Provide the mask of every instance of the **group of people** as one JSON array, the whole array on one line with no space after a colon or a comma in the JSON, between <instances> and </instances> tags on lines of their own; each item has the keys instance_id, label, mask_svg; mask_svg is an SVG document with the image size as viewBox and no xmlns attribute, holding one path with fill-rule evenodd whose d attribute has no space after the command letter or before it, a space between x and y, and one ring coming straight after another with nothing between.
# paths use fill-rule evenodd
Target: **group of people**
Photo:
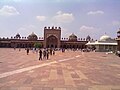
<instances>
[{"instance_id":1,"label":"group of people","mask_svg":"<svg viewBox=\"0 0 120 90\"><path fill-rule=\"evenodd\" d=\"M44 50L40 49L39 52L39 60L45 59L49 59L49 55L55 55L55 50L51 48L50 49L46 48L48 49L42 49ZM28 48L26 49L27 55L29 54L29 50L31 49Z\"/></svg>"},{"instance_id":2,"label":"group of people","mask_svg":"<svg viewBox=\"0 0 120 90\"><path fill-rule=\"evenodd\" d=\"M55 53L55 50L54 50L50 48L51 49L47 49L41 50L40 48L39 53L39 60L45 59L49 59L49 54L52 55L56 54Z\"/></svg>"}]
</instances>

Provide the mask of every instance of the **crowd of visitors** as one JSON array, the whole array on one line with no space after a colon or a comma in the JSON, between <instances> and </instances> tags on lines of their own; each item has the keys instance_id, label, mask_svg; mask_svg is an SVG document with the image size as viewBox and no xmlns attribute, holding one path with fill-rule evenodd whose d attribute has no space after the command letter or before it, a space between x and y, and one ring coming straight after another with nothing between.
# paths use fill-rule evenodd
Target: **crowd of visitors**
<instances>
[{"instance_id":1,"label":"crowd of visitors","mask_svg":"<svg viewBox=\"0 0 120 90\"><path fill-rule=\"evenodd\" d=\"M48 60L49 59L49 55L55 55L55 49L50 48L46 48L42 49L33 48L33 50L32 48L33 53L37 52L35 53L39 53L39 60L47 59ZM29 54L29 52L31 49L29 48L24 49L26 50L27 54L28 56Z\"/></svg>"},{"instance_id":2,"label":"crowd of visitors","mask_svg":"<svg viewBox=\"0 0 120 90\"><path fill-rule=\"evenodd\" d=\"M70 50L74 51L78 51L78 49L68 49L62 48L60 49L48 48L41 49L35 48L30 49L32 48L27 48L25 49L27 53L27 55L29 55L29 51L32 50L33 53L38 53L39 57L38 59L41 60L46 60L47 59L48 60L50 55L55 55L55 51L57 50L61 50L63 54L64 53L66 49L67 51ZM79 49L79 51L84 52L89 52L93 50L86 48L88 49ZM118 55L120 58L120 52L117 52L116 55ZM21 51L20 47L19 50L20 51ZM14 50L16 49L15 47Z\"/></svg>"},{"instance_id":3,"label":"crowd of visitors","mask_svg":"<svg viewBox=\"0 0 120 90\"><path fill-rule=\"evenodd\" d=\"M29 51L32 50L33 53L38 53L39 57L38 59L41 60L46 60L47 58L47 61L50 57L48 56L53 55L55 55L55 51L60 50L62 51L63 54L67 49L67 51L72 50L70 51L75 51L88 52L95 51L92 49L87 48L85 49L74 49L76 48L68 49L62 48L58 49L50 48L43 48L45 49L41 48L43 49L33 48L25 48L27 55L29 55ZM118 51L114 53L116 54L116 55L120 57L120 51ZM19 48L19 51L21 51L21 48ZM13 49L16 50L16 48ZM109 52L108 51L108 53L109 53Z\"/></svg>"},{"instance_id":4,"label":"crowd of visitors","mask_svg":"<svg viewBox=\"0 0 120 90\"><path fill-rule=\"evenodd\" d=\"M42 49L44 50L40 49L39 52L39 60L45 59L49 59L49 54L51 55L55 55L53 53L53 50L51 49Z\"/></svg>"}]
</instances>

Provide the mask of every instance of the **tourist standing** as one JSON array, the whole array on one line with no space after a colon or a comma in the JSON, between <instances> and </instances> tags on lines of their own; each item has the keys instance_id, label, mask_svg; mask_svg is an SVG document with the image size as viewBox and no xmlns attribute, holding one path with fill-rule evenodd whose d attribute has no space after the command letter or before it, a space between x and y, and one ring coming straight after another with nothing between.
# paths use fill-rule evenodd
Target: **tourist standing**
<instances>
[{"instance_id":1,"label":"tourist standing","mask_svg":"<svg viewBox=\"0 0 120 90\"><path fill-rule=\"evenodd\" d=\"M27 48L27 56L29 53L29 48Z\"/></svg>"},{"instance_id":2,"label":"tourist standing","mask_svg":"<svg viewBox=\"0 0 120 90\"><path fill-rule=\"evenodd\" d=\"M16 50L16 47L14 45L14 50Z\"/></svg>"},{"instance_id":3,"label":"tourist standing","mask_svg":"<svg viewBox=\"0 0 120 90\"><path fill-rule=\"evenodd\" d=\"M55 55L55 50L53 50L53 55Z\"/></svg>"},{"instance_id":4,"label":"tourist standing","mask_svg":"<svg viewBox=\"0 0 120 90\"><path fill-rule=\"evenodd\" d=\"M50 49L50 54L51 56L53 51L51 47Z\"/></svg>"},{"instance_id":5,"label":"tourist standing","mask_svg":"<svg viewBox=\"0 0 120 90\"><path fill-rule=\"evenodd\" d=\"M21 48L19 48L19 51L21 51Z\"/></svg>"},{"instance_id":6,"label":"tourist standing","mask_svg":"<svg viewBox=\"0 0 120 90\"><path fill-rule=\"evenodd\" d=\"M40 48L39 53L39 60L42 60L42 50Z\"/></svg>"},{"instance_id":7,"label":"tourist standing","mask_svg":"<svg viewBox=\"0 0 120 90\"><path fill-rule=\"evenodd\" d=\"M47 49L46 51L47 59L49 59L49 50Z\"/></svg>"},{"instance_id":8,"label":"tourist standing","mask_svg":"<svg viewBox=\"0 0 120 90\"><path fill-rule=\"evenodd\" d=\"M65 52L65 48L62 48L62 52Z\"/></svg>"},{"instance_id":9,"label":"tourist standing","mask_svg":"<svg viewBox=\"0 0 120 90\"><path fill-rule=\"evenodd\" d=\"M46 59L46 50L44 48L43 54L43 58Z\"/></svg>"},{"instance_id":10,"label":"tourist standing","mask_svg":"<svg viewBox=\"0 0 120 90\"><path fill-rule=\"evenodd\" d=\"M33 54L35 52L35 48L33 48L32 50Z\"/></svg>"}]
</instances>

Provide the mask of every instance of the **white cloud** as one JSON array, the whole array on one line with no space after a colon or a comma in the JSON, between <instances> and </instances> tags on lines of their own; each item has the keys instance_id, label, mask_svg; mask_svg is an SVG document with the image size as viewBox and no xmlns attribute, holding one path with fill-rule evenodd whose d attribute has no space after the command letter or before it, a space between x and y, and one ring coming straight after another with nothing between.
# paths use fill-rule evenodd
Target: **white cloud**
<instances>
[{"instance_id":1,"label":"white cloud","mask_svg":"<svg viewBox=\"0 0 120 90\"><path fill-rule=\"evenodd\" d=\"M58 11L59 12L55 13L59 15L62 14L62 11Z\"/></svg>"},{"instance_id":2,"label":"white cloud","mask_svg":"<svg viewBox=\"0 0 120 90\"><path fill-rule=\"evenodd\" d=\"M45 21L46 19L46 17L44 16L36 16L36 20L37 19L40 21Z\"/></svg>"},{"instance_id":3,"label":"white cloud","mask_svg":"<svg viewBox=\"0 0 120 90\"><path fill-rule=\"evenodd\" d=\"M84 25L80 27L80 34L81 32L83 36L87 35L85 36L89 35L93 38L97 38L99 33L100 33L101 29L99 28L94 27L90 26L88 26Z\"/></svg>"},{"instance_id":4,"label":"white cloud","mask_svg":"<svg viewBox=\"0 0 120 90\"><path fill-rule=\"evenodd\" d=\"M61 33L62 33L61 38L68 38L71 33L70 32L67 28L61 27L62 28Z\"/></svg>"},{"instance_id":5,"label":"white cloud","mask_svg":"<svg viewBox=\"0 0 120 90\"><path fill-rule=\"evenodd\" d=\"M63 0L54 0L57 2L63 2Z\"/></svg>"},{"instance_id":6,"label":"white cloud","mask_svg":"<svg viewBox=\"0 0 120 90\"><path fill-rule=\"evenodd\" d=\"M6 16L19 15L20 14L16 9L15 7L6 5L4 6L0 9L0 15Z\"/></svg>"},{"instance_id":7,"label":"white cloud","mask_svg":"<svg viewBox=\"0 0 120 90\"><path fill-rule=\"evenodd\" d=\"M120 21L113 21L112 24L114 26L120 26Z\"/></svg>"},{"instance_id":8,"label":"white cloud","mask_svg":"<svg viewBox=\"0 0 120 90\"><path fill-rule=\"evenodd\" d=\"M64 13L61 11L59 11L56 13L57 15L53 17L53 20L58 23L71 23L74 19L74 17L72 13Z\"/></svg>"},{"instance_id":9,"label":"white cloud","mask_svg":"<svg viewBox=\"0 0 120 90\"><path fill-rule=\"evenodd\" d=\"M21 2L23 0L1 0L1 2Z\"/></svg>"},{"instance_id":10,"label":"white cloud","mask_svg":"<svg viewBox=\"0 0 120 90\"><path fill-rule=\"evenodd\" d=\"M23 0L12 0L15 2L21 2Z\"/></svg>"},{"instance_id":11,"label":"white cloud","mask_svg":"<svg viewBox=\"0 0 120 90\"><path fill-rule=\"evenodd\" d=\"M83 26L80 27L80 31L90 31L96 29L93 27L91 27L83 25Z\"/></svg>"},{"instance_id":12,"label":"white cloud","mask_svg":"<svg viewBox=\"0 0 120 90\"><path fill-rule=\"evenodd\" d=\"M33 25L25 25L27 26L20 27L17 31L18 34L19 32L22 36L26 36L26 37L30 34L35 31L36 33L37 27Z\"/></svg>"},{"instance_id":13,"label":"white cloud","mask_svg":"<svg viewBox=\"0 0 120 90\"><path fill-rule=\"evenodd\" d=\"M100 15L104 14L104 12L100 10L96 11L90 11L86 14L89 15Z\"/></svg>"}]
</instances>

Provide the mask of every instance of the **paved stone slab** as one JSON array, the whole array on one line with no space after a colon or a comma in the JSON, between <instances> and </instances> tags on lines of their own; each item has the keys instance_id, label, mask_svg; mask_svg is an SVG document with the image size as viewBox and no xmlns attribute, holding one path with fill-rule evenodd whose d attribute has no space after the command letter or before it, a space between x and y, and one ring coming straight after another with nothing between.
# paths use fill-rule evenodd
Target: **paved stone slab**
<instances>
[{"instance_id":1,"label":"paved stone slab","mask_svg":"<svg viewBox=\"0 0 120 90\"><path fill-rule=\"evenodd\" d=\"M63 53L59 51L56 52L56 55L52 56L50 56L49 60L45 60L45 59L41 61L38 60L38 53L32 53L32 51L30 51L29 55L26 55L26 52L23 48L21 51L12 49L6 49L2 48L1 50L0 48L0 90L120 90L120 58L112 54L108 54L96 52L89 52L71 51L67 51Z\"/></svg>"}]
</instances>

